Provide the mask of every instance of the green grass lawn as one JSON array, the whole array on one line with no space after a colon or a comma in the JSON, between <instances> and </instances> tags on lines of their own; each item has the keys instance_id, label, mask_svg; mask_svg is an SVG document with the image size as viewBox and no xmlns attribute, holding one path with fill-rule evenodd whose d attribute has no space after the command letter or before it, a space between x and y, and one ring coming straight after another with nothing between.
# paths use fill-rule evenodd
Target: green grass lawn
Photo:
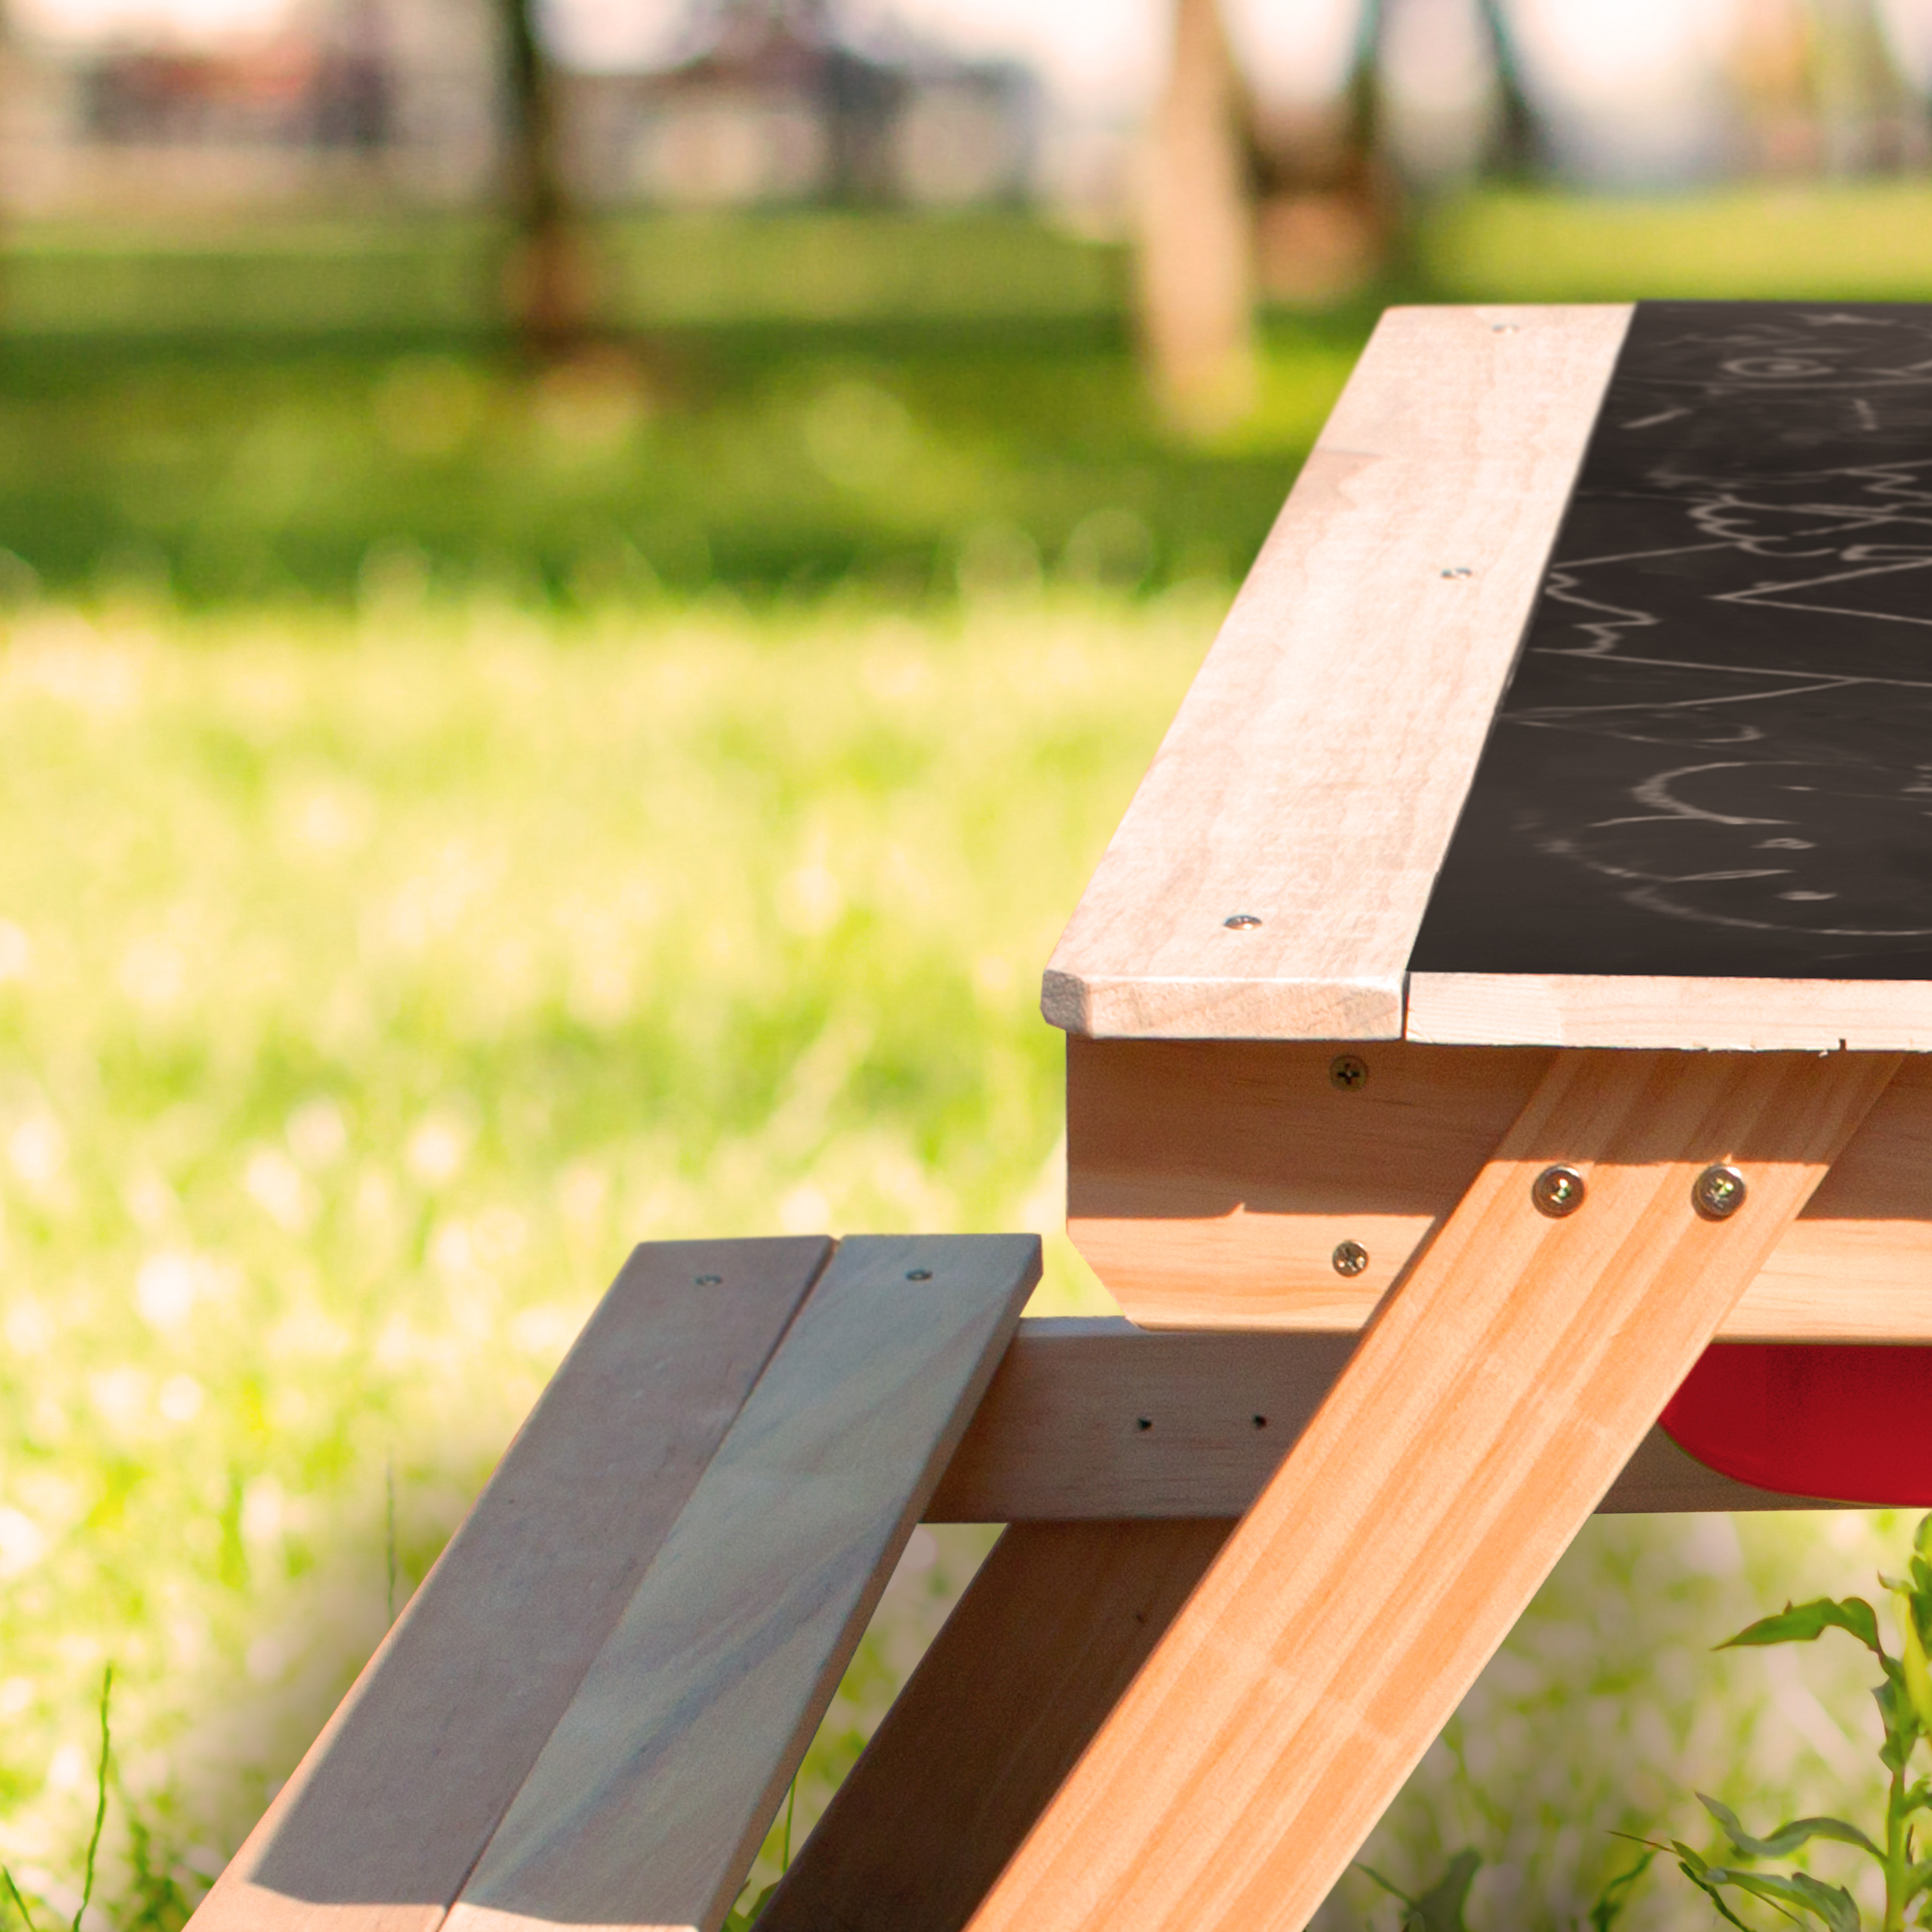
<instances>
[{"instance_id":1,"label":"green grass lawn","mask_svg":"<svg viewBox=\"0 0 1932 1932\"><path fill-rule=\"evenodd\" d=\"M754 614L728 598L578 614L478 598L404 602L395 590L356 614L260 608L190 618L142 602L44 605L16 617L1 657L0 1042L0 1853L28 1888L69 1913L92 1801L93 1700L104 1664L116 1664L117 1766L100 1925L170 1925L236 1842L386 1625L391 1491L400 1604L427 1566L628 1246L650 1237L830 1228L1054 1228L1059 1211L1060 1040L1036 1015L1036 971L1214 628L1220 598L1003 592L914 619L854 597ZM1687 1750L1723 1790L1732 1730L1763 1716L1750 1682L1718 1699L1694 1654L1741 1614L1742 1557L1719 1537L1726 1580L1682 1526L1607 1526L1574 1558L1478 1697L1461 1768L1438 1750L1378 1855L1422 1868L1447 1840L1476 1833L1552 1898L1586 1886L1615 1848L1602 1828L1645 1820ZM799 1815L807 1827L987 1541L970 1528L920 1533L807 1765ZM1040 1307L1106 1305L1058 1237ZM1748 1533L1760 1571L1803 1538L1762 1526ZM1559 1748L1581 1708L1592 1748Z\"/></svg>"},{"instance_id":2,"label":"green grass lawn","mask_svg":"<svg viewBox=\"0 0 1932 1932\"><path fill-rule=\"evenodd\" d=\"M1037 972L1346 370L1373 306L1270 322L1262 412L1216 446L1170 436L1145 402L1119 314L1118 254L1003 224L922 260L935 232L772 225L739 255L700 231L618 237L638 344L532 380L483 328L476 237L369 261L368 236L166 260L152 238L30 236L15 248L0 364L0 1857L52 1916L70 1917L93 1802L94 1697L113 1662L117 1769L94 1928L173 1926L289 1768L445 1538L595 1298L639 1238L810 1228L1053 1228L1058 1217L1059 1042L1035 1011ZM1478 1924L1562 1926L1617 1855L1610 1826L1692 1829L1684 1786L1800 1808L1858 1766L1860 1679L1831 1655L1713 1663L1701 1653L1773 1594L1867 1586L1877 1526L1850 1519L1598 1524L1564 1564L1384 1827L1372 1856L1406 1880L1465 1841L1486 1850ZM1648 292L1932 294L1926 196L1907 190L1648 211L1496 196L1436 212L1393 293L1571 299ZM807 1826L987 1542L971 1528L920 1534L807 1764L799 1816ZM1042 1306L1102 1305L1057 1237ZM802 236L844 266L794 287L781 271ZM1328 1922L1388 1924L1391 1907L1346 1887ZM1630 1926L1702 1923L1655 1886ZM212 332L188 326L243 284L255 291Z\"/></svg>"}]
</instances>

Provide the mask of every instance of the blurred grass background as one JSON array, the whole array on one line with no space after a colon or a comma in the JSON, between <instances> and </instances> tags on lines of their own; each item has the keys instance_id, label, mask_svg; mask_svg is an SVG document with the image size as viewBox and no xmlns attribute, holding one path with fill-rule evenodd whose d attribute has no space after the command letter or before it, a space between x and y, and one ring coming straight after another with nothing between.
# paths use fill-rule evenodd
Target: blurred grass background
<instances>
[{"instance_id":1,"label":"blurred grass background","mask_svg":"<svg viewBox=\"0 0 1932 1932\"><path fill-rule=\"evenodd\" d=\"M156 233L20 230L0 261L0 1853L29 1891L69 1914L92 1802L93 1702L104 1661L116 1664L117 1786L96 1927L177 1925L371 1649L390 1613L386 1520L394 1492L400 1602L425 1570L594 1299L635 1240L787 1229L1054 1228L1060 1045L1035 1010L1037 972L1384 300L1604 300L1641 293L1932 296L1932 191L1882 183L1614 202L1492 190L1429 212L1382 284L1330 310L1268 317L1261 406L1220 436L1181 436L1148 401L1130 340L1121 254L1008 214L654 218L608 230L622 334L533 370L492 323L499 244L483 224ZM1620 1858L1608 1827L1685 1828L1693 1781L1765 1819L1858 1778L1859 1676L1832 1655L1713 1662L1700 1654L1774 1596L1866 1583L1885 1521L1600 1522L1572 1553L1370 1854L1406 1877L1466 1841L1489 1853L1474 1916L1487 1926L1567 1925ZM970 1528L919 1533L807 1765L799 1818L807 1826L988 1540ZM1105 1298L1056 1237L1042 1309L1100 1308ZM1704 1922L1654 1882L1632 1924ZM1330 1923L1387 1922L1393 1906L1345 1887Z\"/></svg>"}]
</instances>

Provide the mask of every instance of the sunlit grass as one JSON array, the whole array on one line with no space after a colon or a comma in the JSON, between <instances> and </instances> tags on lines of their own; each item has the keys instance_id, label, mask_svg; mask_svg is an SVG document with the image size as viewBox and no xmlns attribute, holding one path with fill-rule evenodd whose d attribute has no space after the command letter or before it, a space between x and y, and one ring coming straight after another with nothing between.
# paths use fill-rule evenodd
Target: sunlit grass
<instances>
[{"instance_id":1,"label":"sunlit grass","mask_svg":"<svg viewBox=\"0 0 1932 1932\"><path fill-rule=\"evenodd\" d=\"M652 1237L806 1229L1052 1227L1058 1215L1059 1040L1036 1017L1037 970L1210 633L1222 592L1138 604L1088 596L972 605L920 622L850 602L753 619L728 602L565 622L478 602L351 619L267 612L188 624L158 609L42 608L16 620L0 662L0 1858L58 1903L92 1795L88 1720L104 1660L117 1664L117 1748L130 1796L204 1874L231 1848L385 1626L385 1473L394 1467L404 1589L422 1572L630 1244ZM892 1596L911 1629L984 1544L970 1532L920 1544ZM876 1640L814 1762L842 1769L904 1640ZM1094 1305L1076 1262L1055 1242L1045 1305ZM110 1820L107 1897L127 1852L125 1821Z\"/></svg>"}]
</instances>

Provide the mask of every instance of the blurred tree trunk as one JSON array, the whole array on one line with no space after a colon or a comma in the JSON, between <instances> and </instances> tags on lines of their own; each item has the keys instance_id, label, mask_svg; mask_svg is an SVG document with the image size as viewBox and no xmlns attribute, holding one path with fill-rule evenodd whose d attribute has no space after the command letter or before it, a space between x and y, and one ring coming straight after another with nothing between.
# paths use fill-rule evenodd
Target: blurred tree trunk
<instances>
[{"instance_id":1,"label":"blurred tree trunk","mask_svg":"<svg viewBox=\"0 0 1932 1932\"><path fill-rule=\"evenodd\" d=\"M1523 83L1521 61L1505 0L1478 0L1478 11L1488 44L1497 94L1497 117L1490 146L1489 170L1506 180L1528 180L1538 176L1546 159L1541 126Z\"/></svg>"},{"instance_id":2,"label":"blurred tree trunk","mask_svg":"<svg viewBox=\"0 0 1932 1932\"><path fill-rule=\"evenodd\" d=\"M537 20L539 0L502 0L508 58L508 103L507 186L515 234L507 268L506 293L513 322L526 349L538 360L555 360L582 344L592 326L595 292L590 252L564 179L556 82L544 52Z\"/></svg>"},{"instance_id":3,"label":"blurred tree trunk","mask_svg":"<svg viewBox=\"0 0 1932 1932\"><path fill-rule=\"evenodd\" d=\"M1209 431L1236 421L1252 406L1258 382L1254 325L1253 212L1237 81L1216 0L1174 0L1173 45L1163 93L1155 116L1142 202L1138 272L1141 327L1152 376L1162 404L1179 423Z\"/></svg>"}]
</instances>

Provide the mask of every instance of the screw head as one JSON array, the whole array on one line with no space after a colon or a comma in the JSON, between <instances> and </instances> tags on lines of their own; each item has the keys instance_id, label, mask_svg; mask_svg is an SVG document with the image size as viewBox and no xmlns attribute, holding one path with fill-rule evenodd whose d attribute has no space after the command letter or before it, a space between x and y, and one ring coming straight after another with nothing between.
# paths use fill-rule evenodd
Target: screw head
<instances>
[{"instance_id":1,"label":"screw head","mask_svg":"<svg viewBox=\"0 0 1932 1932\"><path fill-rule=\"evenodd\" d=\"M1743 1204L1748 1191L1744 1178L1734 1168L1720 1162L1708 1167L1695 1179L1691 1192L1692 1203L1697 1214L1707 1220L1728 1219Z\"/></svg>"},{"instance_id":2,"label":"screw head","mask_svg":"<svg viewBox=\"0 0 1932 1932\"><path fill-rule=\"evenodd\" d=\"M705 1287L717 1286L722 1284L722 1276L714 1274L706 1274L695 1277L695 1285Z\"/></svg>"},{"instance_id":3,"label":"screw head","mask_svg":"<svg viewBox=\"0 0 1932 1932\"><path fill-rule=\"evenodd\" d=\"M932 1280L932 1270L923 1268L915 1268L907 1272L905 1280L914 1282L925 1282Z\"/></svg>"},{"instance_id":4,"label":"screw head","mask_svg":"<svg viewBox=\"0 0 1932 1932\"><path fill-rule=\"evenodd\" d=\"M1365 1270L1370 1260L1368 1251L1360 1243L1348 1239L1339 1244L1332 1252L1332 1265L1337 1274L1345 1277L1355 1277Z\"/></svg>"},{"instance_id":5,"label":"screw head","mask_svg":"<svg viewBox=\"0 0 1932 1932\"><path fill-rule=\"evenodd\" d=\"M1458 566L1442 568L1440 574L1444 579L1464 579L1470 578L1473 574L1470 567Z\"/></svg>"},{"instance_id":6,"label":"screw head","mask_svg":"<svg viewBox=\"0 0 1932 1932\"><path fill-rule=\"evenodd\" d=\"M1332 1060L1328 1074L1330 1084L1340 1091L1358 1092L1366 1084L1370 1072L1366 1062L1356 1055L1344 1054Z\"/></svg>"},{"instance_id":7,"label":"screw head","mask_svg":"<svg viewBox=\"0 0 1932 1932\"><path fill-rule=\"evenodd\" d=\"M1507 322L1501 322L1491 325L1491 332L1499 334L1511 334L1520 332L1520 325Z\"/></svg>"},{"instance_id":8,"label":"screw head","mask_svg":"<svg viewBox=\"0 0 1932 1932\"><path fill-rule=\"evenodd\" d=\"M1533 1204L1540 1213L1551 1218L1564 1218L1575 1212L1582 1204L1587 1190L1584 1178L1578 1170L1568 1165L1558 1164L1548 1166L1538 1174L1532 1184L1531 1195Z\"/></svg>"},{"instance_id":9,"label":"screw head","mask_svg":"<svg viewBox=\"0 0 1932 1932\"><path fill-rule=\"evenodd\" d=\"M1227 916L1223 922L1224 927L1230 929L1243 930L1260 927L1264 922L1259 916L1247 913L1237 913Z\"/></svg>"}]
</instances>

